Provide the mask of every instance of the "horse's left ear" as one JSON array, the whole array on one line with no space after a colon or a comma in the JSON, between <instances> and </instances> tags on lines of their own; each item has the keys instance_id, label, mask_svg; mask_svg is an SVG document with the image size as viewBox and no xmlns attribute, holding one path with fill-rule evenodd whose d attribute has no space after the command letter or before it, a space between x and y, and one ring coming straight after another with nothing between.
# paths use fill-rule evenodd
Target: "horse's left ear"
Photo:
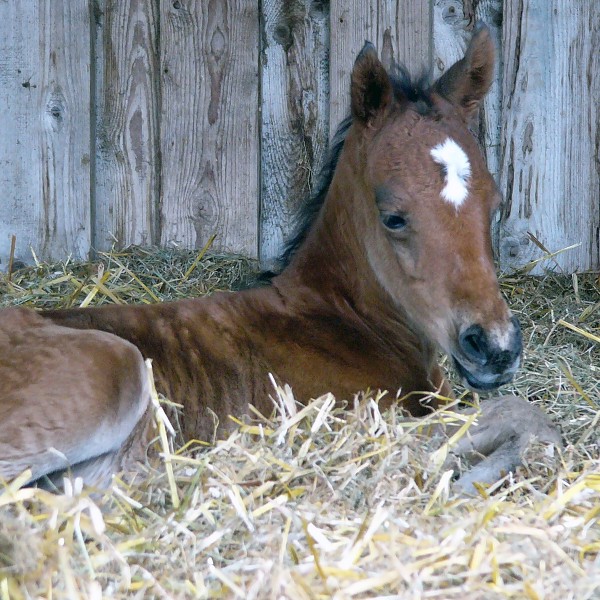
<instances>
[{"instance_id":1,"label":"horse's left ear","mask_svg":"<svg viewBox=\"0 0 600 600\"><path fill-rule=\"evenodd\" d=\"M389 76L379 59L373 45L366 41L364 46L356 58L351 76L351 107L352 117L358 121L369 124L391 104L393 92Z\"/></svg>"},{"instance_id":2,"label":"horse's left ear","mask_svg":"<svg viewBox=\"0 0 600 600\"><path fill-rule=\"evenodd\" d=\"M466 120L470 120L474 115L479 107L481 101L488 91L493 79L495 52L494 44L487 26L480 24L472 37L464 57L450 68L433 86L435 91L447 99L462 112Z\"/></svg>"}]
</instances>

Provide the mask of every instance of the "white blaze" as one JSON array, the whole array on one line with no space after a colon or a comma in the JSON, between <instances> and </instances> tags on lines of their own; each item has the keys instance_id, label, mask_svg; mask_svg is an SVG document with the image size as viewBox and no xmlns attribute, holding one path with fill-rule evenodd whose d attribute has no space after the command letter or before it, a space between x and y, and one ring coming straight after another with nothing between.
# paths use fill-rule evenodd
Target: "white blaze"
<instances>
[{"instance_id":1,"label":"white blaze","mask_svg":"<svg viewBox=\"0 0 600 600\"><path fill-rule=\"evenodd\" d=\"M444 199L455 206L458 210L468 195L467 183L471 173L471 169L469 160L463 149L451 138L447 138L444 142L437 145L430 151L433 160L444 167L445 175L445 186L442 190L441 194Z\"/></svg>"}]
</instances>

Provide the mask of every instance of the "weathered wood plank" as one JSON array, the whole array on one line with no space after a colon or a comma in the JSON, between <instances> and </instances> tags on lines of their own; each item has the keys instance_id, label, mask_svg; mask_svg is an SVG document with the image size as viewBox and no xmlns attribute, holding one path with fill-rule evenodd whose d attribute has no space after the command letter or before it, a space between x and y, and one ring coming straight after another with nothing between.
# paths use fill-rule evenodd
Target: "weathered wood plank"
<instances>
[{"instance_id":1,"label":"weathered wood plank","mask_svg":"<svg viewBox=\"0 0 600 600\"><path fill-rule=\"evenodd\" d=\"M433 5L433 76L437 78L455 62L462 57L471 35L473 24L464 8L462 0L434 0Z\"/></svg>"},{"instance_id":2,"label":"weathered wood plank","mask_svg":"<svg viewBox=\"0 0 600 600\"><path fill-rule=\"evenodd\" d=\"M161 221L161 243L201 248L214 232L218 234L215 247L256 257L258 253L258 159L259 155L258 130L258 3L245 0L208 0L200 2L191 0L161 1L161 58L162 94L160 147L162 158Z\"/></svg>"},{"instance_id":3,"label":"weathered wood plank","mask_svg":"<svg viewBox=\"0 0 600 600\"><path fill-rule=\"evenodd\" d=\"M261 178L260 253L261 265L265 268L273 267L273 259L279 255L293 223L293 216L298 206L310 191L315 173L319 170L328 141L329 129L329 16L328 3L314 0L268 0L262 3L263 27L261 57Z\"/></svg>"},{"instance_id":4,"label":"weathered wood plank","mask_svg":"<svg viewBox=\"0 0 600 600\"><path fill-rule=\"evenodd\" d=\"M502 96L502 0L479 0L475 10L475 20L485 23L489 29L496 46L496 64L494 80L490 89L483 103L480 116L480 135L487 161L488 168L498 183L500 179L500 139L502 112L501 108Z\"/></svg>"},{"instance_id":5,"label":"weathered wood plank","mask_svg":"<svg viewBox=\"0 0 600 600\"><path fill-rule=\"evenodd\" d=\"M0 207L0 258L4 264L10 249L10 235L17 235L17 257L31 262L30 245L40 258L63 258L70 254L78 258L86 257L90 246L90 130L89 123L90 101L90 61L89 8L87 0L77 0L58 4L50 0L39 0L24 3L17 0L0 2L0 34L1 78L0 95L2 140L0 144L0 181L3 197Z\"/></svg>"},{"instance_id":6,"label":"weathered wood plank","mask_svg":"<svg viewBox=\"0 0 600 600\"><path fill-rule=\"evenodd\" d=\"M21 7L16 0L0 3L0 127L2 134L0 141L0 185L2 189L2 200L0 204L0 268L6 269L11 245L11 235L17 235L16 257L20 260L31 260L29 245L34 243L38 252L35 227L40 207L40 168L39 159L33 149L35 140L39 139L38 108L41 104L40 71L40 58L37 50L38 38L34 35L26 35L26 32L34 32L39 28L38 7L33 2Z\"/></svg>"},{"instance_id":7,"label":"weathered wood plank","mask_svg":"<svg viewBox=\"0 0 600 600\"><path fill-rule=\"evenodd\" d=\"M393 2L382 0L366 0L359 2L352 0L342 0L331 3L330 16L331 27L330 74L331 99L330 104L330 132L332 136L338 124L348 114L350 74L356 56L366 40L371 41L377 48L385 64L389 65L393 61L404 63L413 73L418 74L420 69L429 70L431 66L432 52L431 46L432 32L432 17L430 0L413 0L409 2Z\"/></svg>"},{"instance_id":8,"label":"weathered wood plank","mask_svg":"<svg viewBox=\"0 0 600 600\"><path fill-rule=\"evenodd\" d=\"M569 0L521 0L504 4L504 45L502 157L501 185L506 196L501 247L502 265L506 268L521 266L543 254L528 238L529 231L550 251L557 251L572 244L581 244L578 248L557 256L556 262L544 266L556 269L556 263L567 272L598 267L600 259L599 236L600 224L600 108L598 101L600 94L600 5L596 2L573 2Z\"/></svg>"},{"instance_id":9,"label":"weathered wood plank","mask_svg":"<svg viewBox=\"0 0 600 600\"><path fill-rule=\"evenodd\" d=\"M434 76L438 77L455 62L461 59L477 22L482 22L487 25L495 42L497 51L494 81L480 109L478 134L486 157L488 168L498 183L500 179L499 153L501 116L502 32L502 0L481 0L477 2L474 10L472 2L460 0L435 0L433 8L434 34L433 40L434 44ZM493 228L494 247L497 251L499 243L498 213Z\"/></svg>"},{"instance_id":10,"label":"weathered wood plank","mask_svg":"<svg viewBox=\"0 0 600 600\"><path fill-rule=\"evenodd\" d=\"M96 94L95 151L96 156L93 195L95 206L94 248L102 250L108 249L116 242L119 247L135 244L158 244L158 222L157 213L160 169L158 151L158 113L159 109L157 40L158 16L155 3L147 0L98 0L94 3L95 47L95 90Z\"/></svg>"},{"instance_id":11,"label":"weathered wood plank","mask_svg":"<svg viewBox=\"0 0 600 600\"><path fill-rule=\"evenodd\" d=\"M433 9L434 29L434 77L438 77L455 62L461 59L477 22L482 22L487 25L495 42L497 50L494 81L480 111L480 136L487 159L489 169L497 179L499 175L499 145L501 109L501 70L502 0L481 0L476 3L476 9L472 10L471 3L460 0L435 0Z\"/></svg>"},{"instance_id":12,"label":"weathered wood plank","mask_svg":"<svg viewBox=\"0 0 600 600\"><path fill-rule=\"evenodd\" d=\"M480 138L486 158L487 165L496 182L500 185L500 147L502 112L502 58L503 54L502 39L502 17L503 11L502 0L481 0L476 4L475 15L475 20L484 22L489 28L496 45L496 62L494 80L490 89L483 102L480 112ZM493 217L492 226L492 238L496 260L499 256L500 240L500 224L501 214L499 210Z\"/></svg>"}]
</instances>

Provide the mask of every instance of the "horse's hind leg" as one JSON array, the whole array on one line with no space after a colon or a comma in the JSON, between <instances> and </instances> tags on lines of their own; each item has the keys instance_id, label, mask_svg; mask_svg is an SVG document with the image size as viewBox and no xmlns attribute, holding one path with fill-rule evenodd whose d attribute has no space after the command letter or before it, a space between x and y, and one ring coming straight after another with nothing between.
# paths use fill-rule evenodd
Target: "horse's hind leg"
<instances>
[{"instance_id":1,"label":"horse's hind leg","mask_svg":"<svg viewBox=\"0 0 600 600\"><path fill-rule=\"evenodd\" d=\"M32 481L59 471L69 471L93 485L106 485L111 473L129 466L134 459L143 458L149 422L149 383L144 362L138 349L128 342L106 332L73 330L52 324L30 311L22 309L0 310L0 473L1 478L10 479L28 468L32 470Z\"/></svg>"}]
</instances>

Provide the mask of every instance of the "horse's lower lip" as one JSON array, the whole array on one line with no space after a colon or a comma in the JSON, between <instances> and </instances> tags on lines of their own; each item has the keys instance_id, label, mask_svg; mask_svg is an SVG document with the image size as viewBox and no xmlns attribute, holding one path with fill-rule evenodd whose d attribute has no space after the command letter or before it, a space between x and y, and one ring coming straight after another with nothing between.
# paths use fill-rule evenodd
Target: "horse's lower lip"
<instances>
[{"instance_id":1,"label":"horse's lower lip","mask_svg":"<svg viewBox=\"0 0 600 600\"><path fill-rule=\"evenodd\" d=\"M510 382L514 376L514 371L510 371L500 374L495 375L492 381L483 381L477 377L477 375L465 368L460 361L453 357L454 366L456 370L468 387L474 391L484 392L494 390L503 385Z\"/></svg>"}]
</instances>

